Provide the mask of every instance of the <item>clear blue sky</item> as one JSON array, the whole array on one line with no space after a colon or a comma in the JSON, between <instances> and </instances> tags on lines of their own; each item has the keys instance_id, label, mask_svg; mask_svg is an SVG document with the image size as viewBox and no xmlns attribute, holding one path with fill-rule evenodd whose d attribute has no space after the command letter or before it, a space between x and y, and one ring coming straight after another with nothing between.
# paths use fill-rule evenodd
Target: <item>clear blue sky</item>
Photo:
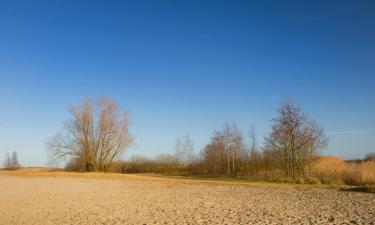
<instances>
[{"instance_id":1,"label":"clear blue sky","mask_svg":"<svg viewBox=\"0 0 375 225\"><path fill-rule=\"evenodd\" d=\"M270 119L277 115L276 109L282 100L290 97L300 104L307 113L326 129L330 142L324 154L337 154L346 158L359 157L375 149L375 1L369 1L228 1L92 1L34 1L0 0L0 161L7 151L18 150L20 161L25 165L46 165L46 152L44 141L61 129L64 120L68 118L67 107L81 101L86 97L111 96L130 112L133 132L137 143L127 154L142 154L152 156L162 152L173 152L175 138L190 133L197 152L208 142L213 130L221 127L223 123L235 121L246 135L251 124L256 127L260 139L270 131Z\"/></svg>"}]
</instances>

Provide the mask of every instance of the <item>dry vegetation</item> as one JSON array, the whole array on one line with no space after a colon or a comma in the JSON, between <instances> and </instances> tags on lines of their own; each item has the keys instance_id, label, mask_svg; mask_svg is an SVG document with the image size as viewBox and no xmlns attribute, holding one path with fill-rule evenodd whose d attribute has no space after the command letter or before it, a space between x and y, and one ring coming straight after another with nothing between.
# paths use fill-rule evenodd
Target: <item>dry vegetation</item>
<instances>
[{"instance_id":1,"label":"dry vegetation","mask_svg":"<svg viewBox=\"0 0 375 225\"><path fill-rule=\"evenodd\" d=\"M162 154L152 159L141 155L135 155L126 161L119 161L125 150L132 144L133 140L128 128L127 113L120 116L118 104L110 98L101 98L97 101L87 100L79 105L70 108L72 118L66 122L63 132L50 139L47 145L52 159L67 159L66 169L72 171L98 171L128 173L159 173L173 175L187 175L246 178L262 180L273 180L298 183L362 185L371 185L375 184L373 154L368 154L364 161L347 162L337 157L321 157L320 152L327 144L328 140L324 134L324 130L305 114L300 107L289 101L282 103L278 110L279 116L271 120L271 133L265 137L262 145L257 144L255 128L251 129L249 142L242 134L235 124L225 124L221 129L215 130L209 142L197 155L194 151L193 142L189 135L176 140L175 154Z\"/></svg>"},{"instance_id":2,"label":"dry vegetation","mask_svg":"<svg viewBox=\"0 0 375 225\"><path fill-rule=\"evenodd\" d=\"M319 159L313 166L311 175L319 179L320 182L326 184L335 184L358 185L375 185L375 160L366 161L350 162L346 162L339 157L330 156L326 156Z\"/></svg>"},{"instance_id":3,"label":"dry vegetation","mask_svg":"<svg viewBox=\"0 0 375 225\"><path fill-rule=\"evenodd\" d=\"M282 171L275 169L271 171L263 170L255 174L251 174L244 176L224 176L227 178L231 178L245 180L247 179L251 181L258 180L289 183L338 185L361 186L375 186L375 161L360 161L348 162L337 156L324 156L314 161L308 169L304 178L296 180L283 176ZM175 162L165 162L161 163L144 157L134 157L130 160L125 162L114 164L118 167L113 168L115 172L130 173L157 173L173 175L188 175L188 177L198 177L202 178L219 177L225 178L222 176L211 176L200 173L193 173L196 171L203 165L196 164L182 165Z\"/></svg>"}]
</instances>

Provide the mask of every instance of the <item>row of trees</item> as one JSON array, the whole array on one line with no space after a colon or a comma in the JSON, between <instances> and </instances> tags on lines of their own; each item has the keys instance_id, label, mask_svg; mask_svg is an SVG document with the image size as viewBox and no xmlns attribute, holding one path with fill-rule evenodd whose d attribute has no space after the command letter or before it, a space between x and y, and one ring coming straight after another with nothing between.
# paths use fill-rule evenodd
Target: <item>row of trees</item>
<instances>
[{"instance_id":1,"label":"row of trees","mask_svg":"<svg viewBox=\"0 0 375 225\"><path fill-rule=\"evenodd\" d=\"M196 174L215 176L237 176L263 178L266 177L289 177L294 179L298 179L304 177L309 174L312 163L319 157L320 150L326 146L327 142L323 129L305 115L299 107L290 102L284 102L279 109L279 117L272 119L272 130L271 134L265 137L263 146L258 146L257 144L255 128L252 128L250 134L250 140L247 142L240 131L235 124L225 124L221 129L214 131L209 143L205 146L199 154L195 155L194 153L192 141L188 135L182 139L177 139L176 144L175 155L160 155L154 160L144 157L135 157L126 162L122 163L121 172L138 172L145 173L150 172Z\"/></svg>"},{"instance_id":2,"label":"row of trees","mask_svg":"<svg viewBox=\"0 0 375 225\"><path fill-rule=\"evenodd\" d=\"M120 113L117 103L109 98L101 98L97 101L87 100L79 105L73 107L69 110L73 118L65 123L63 132L56 135L48 141L47 145L53 161L63 158L68 159L67 167L73 170L88 171L107 171L115 169L124 172L146 172L191 173L219 176L283 176L297 178L305 176L314 160L319 156L319 151L327 145L327 139L322 128L304 114L298 106L289 101L282 103L278 111L280 115L272 120L272 132L264 138L262 146L257 146L255 128L251 129L250 141L248 145L242 134L235 124L225 124L222 129L216 130L208 143L199 154L195 154L192 140L188 135L176 140L175 154L164 154L152 159L142 156L135 156L125 162L119 162L125 150L133 143L133 139L129 132L128 126L127 113Z\"/></svg>"},{"instance_id":3,"label":"row of trees","mask_svg":"<svg viewBox=\"0 0 375 225\"><path fill-rule=\"evenodd\" d=\"M265 176L282 176L294 178L304 177L311 166L312 162L318 158L320 152L327 144L327 138L325 137L323 129L318 126L314 121L310 119L302 112L300 108L291 102L288 101L283 103L278 110L279 114L277 118L272 119L272 130L271 134L265 137L263 147L258 147L256 143L256 136L254 127L250 136L250 145L246 145L242 135L235 125L225 125L221 130L215 131L211 139L210 143L206 145L201 154L201 163L203 167L203 172L210 175L239 176L250 176L254 177Z\"/></svg>"},{"instance_id":4,"label":"row of trees","mask_svg":"<svg viewBox=\"0 0 375 225\"><path fill-rule=\"evenodd\" d=\"M207 144L201 153L201 162L205 173L217 176L217 175L236 176L243 173L246 169L248 165L248 152L244 144L243 138L241 133L233 123L233 125L225 124L223 129L215 131L213 135L209 144Z\"/></svg>"},{"instance_id":5,"label":"row of trees","mask_svg":"<svg viewBox=\"0 0 375 225\"><path fill-rule=\"evenodd\" d=\"M189 174L198 172L195 169L195 168L199 161L199 157L195 154L194 149L193 142L189 135L184 136L186 137L176 139L175 150L174 154L162 154L158 155L152 159L145 156L139 155L133 155L130 159L126 161L116 162L113 168L112 167L113 171L125 173L162 173L185 174Z\"/></svg>"}]
</instances>

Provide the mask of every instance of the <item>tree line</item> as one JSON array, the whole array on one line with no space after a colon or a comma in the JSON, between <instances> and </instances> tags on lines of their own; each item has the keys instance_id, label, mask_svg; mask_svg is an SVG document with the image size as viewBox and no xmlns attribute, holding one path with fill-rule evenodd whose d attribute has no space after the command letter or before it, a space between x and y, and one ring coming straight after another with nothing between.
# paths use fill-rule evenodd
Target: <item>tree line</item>
<instances>
[{"instance_id":1,"label":"tree line","mask_svg":"<svg viewBox=\"0 0 375 225\"><path fill-rule=\"evenodd\" d=\"M288 101L281 104L278 110L279 116L271 120L272 132L264 138L263 145L259 146L257 141L255 128L251 128L249 141L246 141L241 131L237 128L236 124L226 124L220 129L214 131L209 143L196 155L192 149L192 141L189 136L177 141L175 154L168 157L158 157L154 160L144 157L136 156L127 161L121 163L121 172L136 172L145 173L149 172L166 173L189 174L216 176L225 176L263 178L273 178L286 177L294 179L299 179L308 176L313 162L319 158L320 152L327 144L327 139L322 128L301 111L300 107Z\"/></svg>"},{"instance_id":2,"label":"tree line","mask_svg":"<svg viewBox=\"0 0 375 225\"><path fill-rule=\"evenodd\" d=\"M252 128L250 145L246 146L243 136L235 125L225 125L221 130L215 131L210 141L201 152L201 160L203 173L216 176L239 176L262 177L290 177L294 179L302 178L306 176L313 161L319 157L321 151L327 144L328 140L325 135L323 128L320 127L302 111L300 107L290 101L285 101L280 106L278 110L279 116L271 120L271 133L265 137L262 146L256 145L256 138L255 129Z\"/></svg>"},{"instance_id":3,"label":"tree line","mask_svg":"<svg viewBox=\"0 0 375 225\"><path fill-rule=\"evenodd\" d=\"M72 118L64 123L64 130L47 141L51 161L66 159L66 168L71 170L86 171L114 171L132 173L148 173L152 172L161 173L190 174L217 176L269 177L280 176L290 177L296 179L308 175L312 163L319 157L321 151L327 144L327 139L322 128L304 113L299 106L290 101L283 102L278 109L278 117L271 120L271 133L264 138L261 146L257 144L255 128L251 129L249 141L245 140L244 136L235 124L226 124L220 129L214 131L209 142L198 154L194 152L193 142L189 135L176 139L175 154L162 154L152 159L144 156L134 156L129 160L121 161L122 156L134 140L129 131L129 123L127 117L127 112L120 112L118 104L110 98L101 98L97 100L89 99L78 105L74 106L69 109Z\"/></svg>"}]
</instances>

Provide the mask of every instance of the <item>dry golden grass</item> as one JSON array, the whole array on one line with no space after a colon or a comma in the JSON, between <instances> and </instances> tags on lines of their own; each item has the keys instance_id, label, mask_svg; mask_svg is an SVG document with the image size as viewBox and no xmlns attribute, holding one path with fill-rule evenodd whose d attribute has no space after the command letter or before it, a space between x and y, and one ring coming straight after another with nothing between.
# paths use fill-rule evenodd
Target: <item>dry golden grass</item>
<instances>
[{"instance_id":1,"label":"dry golden grass","mask_svg":"<svg viewBox=\"0 0 375 225\"><path fill-rule=\"evenodd\" d=\"M321 158L313 165L312 170L312 176L318 178L322 183L329 184L339 184L343 183L347 185L375 185L375 161L355 162L345 162L342 158L335 156L327 156Z\"/></svg>"},{"instance_id":2,"label":"dry golden grass","mask_svg":"<svg viewBox=\"0 0 375 225\"><path fill-rule=\"evenodd\" d=\"M375 183L375 161L365 161L367 162L353 163L346 163L346 164L343 176L344 183L350 185L374 185Z\"/></svg>"},{"instance_id":3,"label":"dry golden grass","mask_svg":"<svg viewBox=\"0 0 375 225\"><path fill-rule=\"evenodd\" d=\"M339 157L335 156L324 156L326 157L322 157L316 161L312 167L311 172L312 172L312 176L318 178L322 184L329 184L342 183L342 175L346 165L343 159Z\"/></svg>"},{"instance_id":4,"label":"dry golden grass","mask_svg":"<svg viewBox=\"0 0 375 225\"><path fill-rule=\"evenodd\" d=\"M42 176L82 178L103 179L129 179L133 180L146 179L151 181L154 180L166 179L172 182L177 179L184 179L186 182L197 183L201 182L215 184L241 184L261 186L286 187L290 187L291 185L287 183L275 183L259 180L239 179L219 178L213 179L201 177L168 176L155 175L149 174L129 174L90 172L91 173L69 172L52 168L24 168L22 169L10 171L6 170L0 170L0 175L6 175L28 177ZM375 185L375 161L370 161L357 163L351 162L345 162L342 158L335 156L325 156L327 157L322 157L311 167L311 178L319 180L313 184L317 184L321 183L322 185L313 185L316 187L330 187L330 185L349 185L354 186ZM299 185L293 185L294 188L308 188L312 185L297 184Z\"/></svg>"}]
</instances>

